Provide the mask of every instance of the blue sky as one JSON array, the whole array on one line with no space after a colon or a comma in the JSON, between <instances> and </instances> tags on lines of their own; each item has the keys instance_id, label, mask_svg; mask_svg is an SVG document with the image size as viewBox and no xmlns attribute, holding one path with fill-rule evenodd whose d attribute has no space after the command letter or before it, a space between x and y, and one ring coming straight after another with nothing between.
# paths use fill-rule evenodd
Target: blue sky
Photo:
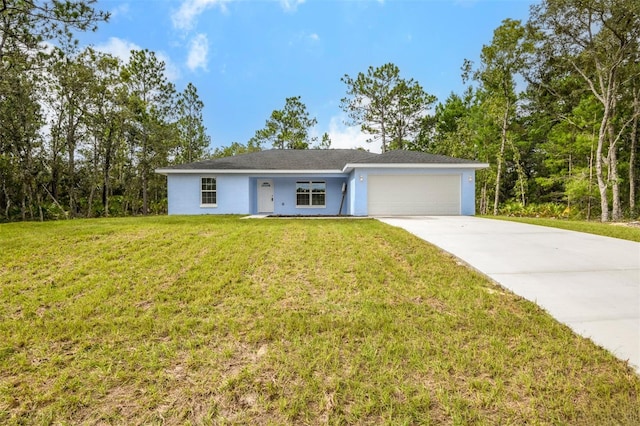
<instances>
[{"instance_id":1,"label":"blue sky","mask_svg":"<svg viewBox=\"0 0 640 426\"><path fill-rule=\"evenodd\" d=\"M96 7L112 12L111 22L101 25L97 32L81 35L81 42L125 59L131 49L147 48L156 52L167 64L167 75L181 91L189 81L193 83L205 105L204 113L205 125L212 140L212 148L228 145L234 141L245 143L262 127L273 110L282 108L287 97L300 96L311 116L319 120L313 135L330 134L333 148L363 147L378 153L379 146L365 143L367 136L344 124L345 116L339 106L347 88L339 79L345 74L355 77L359 72L391 62L399 67L402 77L416 79L427 92L444 101L451 92L462 93L464 88L460 75L460 68L465 58L477 61L482 46L491 42L493 31L506 17L526 21L531 0L195 0L99 0Z\"/></svg>"}]
</instances>

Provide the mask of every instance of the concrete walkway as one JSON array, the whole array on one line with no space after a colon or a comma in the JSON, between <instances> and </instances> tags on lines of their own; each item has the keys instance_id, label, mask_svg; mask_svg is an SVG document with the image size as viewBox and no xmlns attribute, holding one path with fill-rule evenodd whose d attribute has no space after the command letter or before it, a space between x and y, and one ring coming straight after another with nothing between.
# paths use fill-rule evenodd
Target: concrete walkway
<instances>
[{"instance_id":1,"label":"concrete walkway","mask_svg":"<svg viewBox=\"0 0 640 426\"><path fill-rule=\"evenodd\" d=\"M582 336L590 338L623 360L627 360L640 374L640 243L553 228L483 218L453 217L411 217L377 218L385 223L400 227L456 256L516 294L535 302L553 316Z\"/></svg>"}]
</instances>

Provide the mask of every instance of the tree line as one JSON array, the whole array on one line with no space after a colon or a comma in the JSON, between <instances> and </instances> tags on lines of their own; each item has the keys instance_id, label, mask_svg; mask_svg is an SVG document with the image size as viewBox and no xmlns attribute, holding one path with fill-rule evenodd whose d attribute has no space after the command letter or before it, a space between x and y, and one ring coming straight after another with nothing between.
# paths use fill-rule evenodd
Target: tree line
<instances>
[{"instance_id":1,"label":"tree line","mask_svg":"<svg viewBox=\"0 0 640 426\"><path fill-rule=\"evenodd\" d=\"M150 50L133 50L127 62L88 47L80 50L72 31L96 30L98 23L108 21L108 15L93 8L94 1L36 1L6 0L0 3L0 167L0 220L25 220L158 213L166 211L166 182L153 170L170 162L188 162L202 158L208 150L210 141L202 120L203 104L194 85L189 84L180 93L167 78L164 63Z\"/></svg>"},{"instance_id":2,"label":"tree line","mask_svg":"<svg viewBox=\"0 0 640 426\"><path fill-rule=\"evenodd\" d=\"M382 150L407 149L479 160L492 166L476 173L478 211L483 214L532 214L615 220L638 217L638 123L640 116L640 3L632 0L545 0L532 7L527 22L507 19L495 30L490 44L482 47L477 65L465 59L461 70L466 89L439 102L415 80L401 77L399 68L391 62L342 79L347 91L340 104L347 117L346 124L359 126ZM286 98L284 108L275 110L250 140L208 151L209 139L202 121L203 104L192 84L179 94L166 78L163 63L150 50L134 51L127 63L88 48L80 50L69 31L90 30L109 16L92 8L93 1L32 2L2 1L0 31L0 220L158 213L166 210L166 183L152 171L159 166L272 148L287 149L331 148L330 135L324 134L319 141L310 135L318 120L310 116L300 96ZM56 39L57 47L48 49L41 41Z\"/></svg>"}]
</instances>

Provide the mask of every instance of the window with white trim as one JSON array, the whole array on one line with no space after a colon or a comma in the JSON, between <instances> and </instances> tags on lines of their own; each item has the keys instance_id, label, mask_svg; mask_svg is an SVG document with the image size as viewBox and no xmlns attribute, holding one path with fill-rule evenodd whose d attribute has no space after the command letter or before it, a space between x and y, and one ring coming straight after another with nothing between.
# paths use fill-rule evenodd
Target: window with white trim
<instances>
[{"instance_id":1,"label":"window with white trim","mask_svg":"<svg viewBox=\"0 0 640 426\"><path fill-rule=\"evenodd\" d=\"M325 207L326 199L326 183L321 181L316 181L300 182L296 182L296 207Z\"/></svg>"},{"instance_id":2,"label":"window with white trim","mask_svg":"<svg viewBox=\"0 0 640 426\"><path fill-rule=\"evenodd\" d=\"M201 177L201 205L206 206L213 206L217 205L217 197L216 182L216 178L210 177Z\"/></svg>"}]
</instances>

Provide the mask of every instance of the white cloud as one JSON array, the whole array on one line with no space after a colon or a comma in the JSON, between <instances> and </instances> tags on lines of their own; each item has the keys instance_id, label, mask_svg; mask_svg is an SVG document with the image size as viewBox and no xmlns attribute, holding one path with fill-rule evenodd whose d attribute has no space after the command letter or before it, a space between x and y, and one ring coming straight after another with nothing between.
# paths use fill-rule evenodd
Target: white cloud
<instances>
[{"instance_id":1,"label":"white cloud","mask_svg":"<svg viewBox=\"0 0 640 426\"><path fill-rule=\"evenodd\" d=\"M224 12L228 11L225 4L233 0L184 0L177 12L173 15L172 19L174 27L180 29L188 30L192 28L197 17L207 9L217 6Z\"/></svg>"},{"instance_id":2,"label":"white cloud","mask_svg":"<svg viewBox=\"0 0 640 426\"><path fill-rule=\"evenodd\" d=\"M314 41L319 41L320 38L318 34L317 33L313 33L309 35L309 39L313 40Z\"/></svg>"},{"instance_id":3,"label":"white cloud","mask_svg":"<svg viewBox=\"0 0 640 426\"><path fill-rule=\"evenodd\" d=\"M208 41L206 34L201 33L197 35L191 40L190 45L187 61L187 66L192 72L198 68L207 69Z\"/></svg>"},{"instance_id":4,"label":"white cloud","mask_svg":"<svg viewBox=\"0 0 640 426\"><path fill-rule=\"evenodd\" d=\"M114 19L121 16L128 18L132 18L129 12L130 8L128 3L122 3L117 6L111 10L110 11L110 19Z\"/></svg>"},{"instance_id":5,"label":"white cloud","mask_svg":"<svg viewBox=\"0 0 640 426\"><path fill-rule=\"evenodd\" d=\"M380 144L377 142L368 143L367 141L370 137L370 135L363 133L358 127L352 126L346 126L344 123L344 115L339 115L331 118L330 120L328 133L331 139L331 148L340 149L352 149L363 148L372 152L379 153L381 152Z\"/></svg>"},{"instance_id":6,"label":"white cloud","mask_svg":"<svg viewBox=\"0 0 640 426\"><path fill-rule=\"evenodd\" d=\"M298 6L304 3L306 1L304 0L280 0L281 7L287 12L295 12Z\"/></svg>"},{"instance_id":7,"label":"white cloud","mask_svg":"<svg viewBox=\"0 0 640 426\"><path fill-rule=\"evenodd\" d=\"M132 50L142 50L142 47L132 42L115 37L110 37L106 43L100 44L95 46L95 50L115 56L125 63L129 61ZM155 52L157 59L165 63L165 75L167 79L174 82L180 78L180 72L178 67L173 63L168 55L163 52Z\"/></svg>"},{"instance_id":8,"label":"white cloud","mask_svg":"<svg viewBox=\"0 0 640 426\"><path fill-rule=\"evenodd\" d=\"M136 44L132 42L115 37L110 37L106 43L100 44L95 46L95 50L105 53L110 54L120 59L124 62L128 62L131 55L131 50L141 50L142 48Z\"/></svg>"}]
</instances>

